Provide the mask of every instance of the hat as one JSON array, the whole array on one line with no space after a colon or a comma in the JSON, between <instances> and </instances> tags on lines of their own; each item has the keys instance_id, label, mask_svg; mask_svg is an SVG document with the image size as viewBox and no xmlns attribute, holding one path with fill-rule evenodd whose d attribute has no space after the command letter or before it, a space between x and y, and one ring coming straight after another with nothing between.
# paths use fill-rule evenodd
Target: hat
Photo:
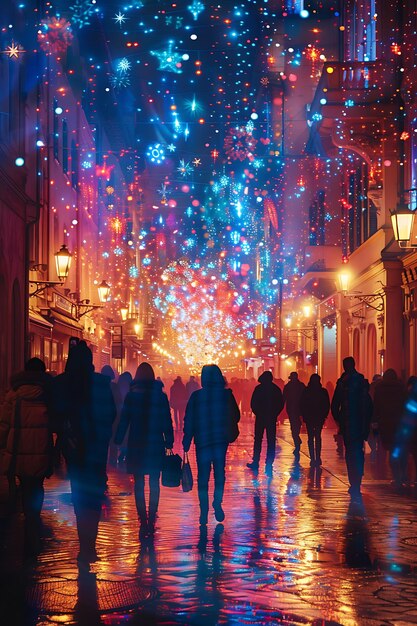
<instances>
[{"instance_id":1,"label":"hat","mask_svg":"<svg viewBox=\"0 0 417 626\"><path fill-rule=\"evenodd\" d=\"M289 376L289 380L298 380L298 373L296 372L291 372Z\"/></svg>"}]
</instances>

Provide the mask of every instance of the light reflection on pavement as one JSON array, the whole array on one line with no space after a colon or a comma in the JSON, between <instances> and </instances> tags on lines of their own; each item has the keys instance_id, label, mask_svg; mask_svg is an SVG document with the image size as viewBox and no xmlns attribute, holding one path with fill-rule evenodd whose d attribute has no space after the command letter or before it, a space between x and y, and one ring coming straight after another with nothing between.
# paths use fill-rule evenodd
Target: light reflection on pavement
<instances>
[{"instance_id":1,"label":"light reflection on pavement","mask_svg":"<svg viewBox=\"0 0 417 626\"><path fill-rule=\"evenodd\" d=\"M242 424L240 439L229 448L224 508L227 516L223 525L210 516L206 534L199 529L197 492L183 493L180 488L162 488L155 540L139 541L132 480L121 467L109 467L109 497L103 510L97 545L100 561L91 565L91 570L78 570L76 562L78 547L74 518L67 481L58 475L47 481L43 518L46 536L42 552L36 565L23 567L21 549L21 521L18 514L9 525L2 521L7 543L2 555L1 581L5 594L2 599L3 615L8 611L6 625L46 625L52 622L93 626L97 624L183 624L200 626L220 624L341 624L345 626L395 624L417 624L417 586L416 567L417 541L416 500L412 494L397 495L391 491L389 478L384 469L372 467L367 453L363 505L350 505L344 461L337 455L332 431L323 431L323 470L310 471L304 433L300 462L294 458L287 425L279 427L279 446L272 479L261 471L257 477L246 466L252 450L252 419ZM196 479L195 460L193 452L190 457Z\"/></svg>"}]
</instances>

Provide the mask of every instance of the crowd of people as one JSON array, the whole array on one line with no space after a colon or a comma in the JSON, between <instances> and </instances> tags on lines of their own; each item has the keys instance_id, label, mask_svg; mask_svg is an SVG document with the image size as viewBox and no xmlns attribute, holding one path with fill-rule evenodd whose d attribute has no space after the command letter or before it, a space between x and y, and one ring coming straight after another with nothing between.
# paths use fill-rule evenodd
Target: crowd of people
<instances>
[{"instance_id":1,"label":"crowd of people","mask_svg":"<svg viewBox=\"0 0 417 626\"><path fill-rule=\"evenodd\" d=\"M0 405L0 473L8 477L10 501L15 498L17 477L24 516L24 553L30 557L36 556L40 549L40 517L44 495L44 480L52 474L58 452L65 460L69 478L79 540L78 562L87 564L97 560L96 541L102 505L106 495L108 462L125 466L134 479L134 494L139 524L139 539L153 536L158 511L161 474L167 453L173 450L175 433L182 437L182 448L186 454L194 441L197 465L197 486L200 510L199 525L207 525L209 510L209 478L213 469L214 485L212 506L216 522L224 522L223 496L226 477L225 469L228 446L239 437L239 418L254 416L254 439L252 460L246 465L255 475L259 471L264 433L266 437L265 473L272 477L276 451L277 422L288 417L296 460L299 459L304 423L311 468L321 467L322 430L327 420L337 428L335 439L339 449L344 448L351 499L361 501L365 441L370 445L372 460L385 460L388 455L394 485L401 488L408 480L408 461L410 454L417 464L417 379L413 376L405 386L392 368L369 382L356 370L354 358L346 357L343 362L344 371L333 390L323 386L317 373L311 374L307 386L300 380L297 372L291 372L288 381L274 380L272 372L263 371L257 381L234 378L228 383L217 365L204 365L200 382L192 375L185 385L179 375L165 388L149 363L141 362L133 378L129 372L120 373L117 383L114 371L107 364L99 374L94 371L92 352L83 340L71 345L64 373L54 378L47 373L43 362L37 358L30 359L22 372L12 377L10 388ZM150 489L145 490L146 479Z\"/></svg>"}]
</instances>

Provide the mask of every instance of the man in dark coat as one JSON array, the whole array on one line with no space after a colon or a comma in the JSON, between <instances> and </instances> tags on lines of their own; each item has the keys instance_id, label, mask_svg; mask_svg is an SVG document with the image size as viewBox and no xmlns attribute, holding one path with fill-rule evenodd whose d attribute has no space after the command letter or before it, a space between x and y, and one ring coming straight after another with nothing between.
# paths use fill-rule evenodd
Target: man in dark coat
<instances>
[{"instance_id":1,"label":"man in dark coat","mask_svg":"<svg viewBox=\"0 0 417 626\"><path fill-rule=\"evenodd\" d=\"M265 430L267 441L266 466L265 471L268 475L272 475L272 466L275 458L276 438L276 426L278 417L284 406L284 402L282 393L278 386L273 383L273 374L269 371L264 371L258 379L259 385L255 387L251 400L251 408L255 416L255 424L254 441L253 458L252 462L247 464L249 468L256 472L258 471L263 437Z\"/></svg>"},{"instance_id":2,"label":"man in dark coat","mask_svg":"<svg viewBox=\"0 0 417 626\"><path fill-rule=\"evenodd\" d=\"M306 386L299 380L297 372L291 372L289 376L289 381L284 388L283 395L287 413L289 418L292 436L294 443L294 454L299 457L301 442L300 433L302 424L301 419L301 398Z\"/></svg>"},{"instance_id":3,"label":"man in dark coat","mask_svg":"<svg viewBox=\"0 0 417 626\"><path fill-rule=\"evenodd\" d=\"M372 400L369 394L369 382L355 368L354 357L348 356L343 361L344 372L337 382L331 405L331 412L340 429L345 445L345 456L350 487L349 492L352 498L361 500L361 484L364 471L364 441L368 438L373 408Z\"/></svg>"}]
</instances>

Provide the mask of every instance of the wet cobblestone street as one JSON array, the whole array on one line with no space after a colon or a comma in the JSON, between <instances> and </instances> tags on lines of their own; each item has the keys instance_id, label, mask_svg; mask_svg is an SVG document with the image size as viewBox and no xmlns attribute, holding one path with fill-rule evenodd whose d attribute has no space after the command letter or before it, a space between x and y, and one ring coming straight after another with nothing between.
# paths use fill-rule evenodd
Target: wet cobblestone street
<instances>
[{"instance_id":1,"label":"wet cobblestone street","mask_svg":"<svg viewBox=\"0 0 417 626\"><path fill-rule=\"evenodd\" d=\"M36 564L29 566L22 563L22 533L20 513L2 520L3 546L1 558L2 625L44 625L52 623L88 625L109 624L183 624L200 626L220 624L333 624L368 626L417 624L417 502L413 493L394 494L389 475L373 466L367 453L362 505L350 503L344 460L337 455L332 430L323 431L323 470L310 472L305 433L299 463L294 457L287 424L279 426L278 450L272 479L260 471L257 477L245 466L252 456L252 419L242 423L240 439L229 448L224 508L227 516L223 525L210 516L206 535L199 531L197 490L184 494L180 488L162 488L155 540L139 541L132 482L122 467L109 468L109 497L100 523L97 547L100 559L89 571L77 568L78 543L68 481L56 475L46 482L43 549ZM196 479L194 451L192 447L191 460ZM180 453L178 435L176 447Z\"/></svg>"}]
</instances>

